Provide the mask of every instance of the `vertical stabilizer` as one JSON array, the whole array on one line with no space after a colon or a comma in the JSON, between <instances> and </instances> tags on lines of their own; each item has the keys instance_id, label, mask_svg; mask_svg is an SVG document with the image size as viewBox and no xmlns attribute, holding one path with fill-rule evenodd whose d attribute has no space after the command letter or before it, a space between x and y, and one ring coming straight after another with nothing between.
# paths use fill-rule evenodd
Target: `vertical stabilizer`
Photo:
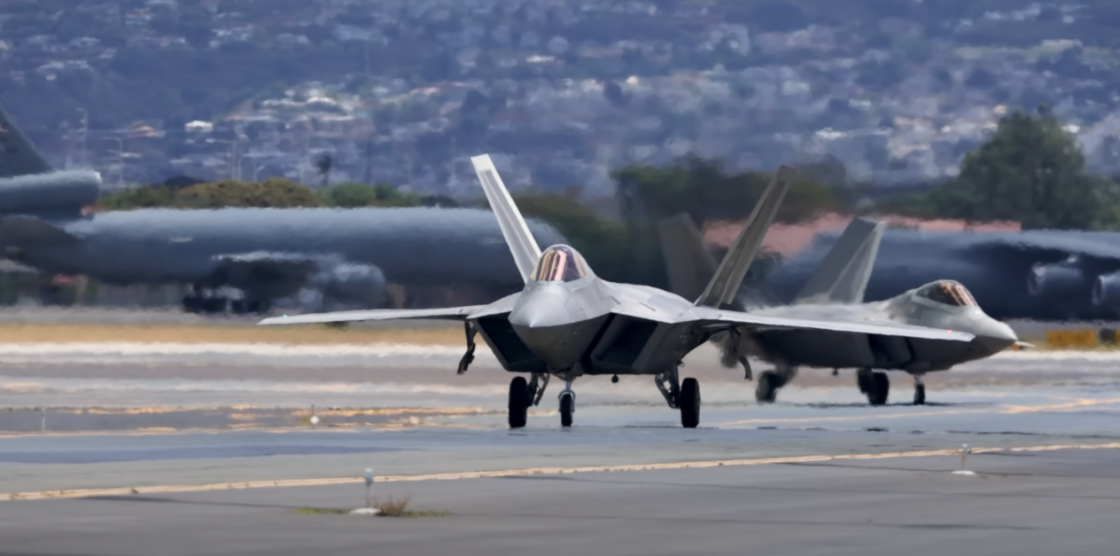
<instances>
[{"instance_id":1,"label":"vertical stabilizer","mask_svg":"<svg viewBox=\"0 0 1120 556\"><path fill-rule=\"evenodd\" d=\"M789 187L792 170L783 164L777 171L771 182L755 206L735 242L720 264L715 275L695 303L697 306L718 307L737 307L736 297L751 263L752 263L763 240Z\"/></svg>"},{"instance_id":2,"label":"vertical stabilizer","mask_svg":"<svg viewBox=\"0 0 1120 556\"><path fill-rule=\"evenodd\" d=\"M817 269L793 301L795 303L833 303L854 304L863 302L865 291L876 259L881 238L886 225L882 222L856 217L848 226L819 265Z\"/></svg>"},{"instance_id":3,"label":"vertical stabilizer","mask_svg":"<svg viewBox=\"0 0 1120 556\"><path fill-rule=\"evenodd\" d=\"M531 234L526 223L504 185L489 155L484 154L470 159L480 180L489 203L498 220L499 225L525 283L530 280L534 268L541 255L541 251Z\"/></svg>"},{"instance_id":4,"label":"vertical stabilizer","mask_svg":"<svg viewBox=\"0 0 1120 556\"><path fill-rule=\"evenodd\" d=\"M53 171L52 167L41 155L14 124L4 110L0 107L0 178L4 178L49 172Z\"/></svg>"},{"instance_id":5,"label":"vertical stabilizer","mask_svg":"<svg viewBox=\"0 0 1120 556\"><path fill-rule=\"evenodd\" d=\"M695 225L689 215L684 213L661 220L658 224L658 229L666 271L672 292L691 301L698 299L715 274L717 266L715 259L704 246L701 232Z\"/></svg>"}]
</instances>

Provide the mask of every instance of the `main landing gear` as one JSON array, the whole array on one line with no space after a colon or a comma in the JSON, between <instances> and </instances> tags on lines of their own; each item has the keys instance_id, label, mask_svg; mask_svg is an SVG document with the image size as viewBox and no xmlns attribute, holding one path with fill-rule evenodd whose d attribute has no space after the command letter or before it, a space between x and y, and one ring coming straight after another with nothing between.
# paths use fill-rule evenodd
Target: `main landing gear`
<instances>
[{"instance_id":1,"label":"main landing gear","mask_svg":"<svg viewBox=\"0 0 1120 556\"><path fill-rule=\"evenodd\" d=\"M527 414L529 407L538 405L548 383L550 375L546 373L533 373L529 382L522 376L518 376L512 379L509 390L508 421L511 430L525 427L527 423ZM566 427L571 425L571 414L574 410L574 395L569 388L565 391L571 393L571 397ZM563 397L561 404L563 409Z\"/></svg>"},{"instance_id":2,"label":"main landing gear","mask_svg":"<svg viewBox=\"0 0 1120 556\"><path fill-rule=\"evenodd\" d=\"M874 372L870 369L865 368L857 371L857 381L860 391L866 395L870 405L876 406L885 405L887 402L890 386L889 379L885 372ZM924 400L924 387L923 389L923 402Z\"/></svg>"},{"instance_id":3,"label":"main landing gear","mask_svg":"<svg viewBox=\"0 0 1120 556\"><path fill-rule=\"evenodd\" d=\"M914 400L914 405L924 405L926 400L925 391L925 386L923 382L923 376L916 374L914 376L915 385Z\"/></svg>"},{"instance_id":4,"label":"main landing gear","mask_svg":"<svg viewBox=\"0 0 1120 556\"><path fill-rule=\"evenodd\" d=\"M699 422L701 399L698 381L694 378L686 378L682 383L679 379L678 368L673 369L655 376L655 383L658 389L662 394L670 408L679 409L681 418L681 423L684 428L696 428Z\"/></svg>"},{"instance_id":5,"label":"main landing gear","mask_svg":"<svg viewBox=\"0 0 1120 556\"><path fill-rule=\"evenodd\" d=\"M698 380L690 377L681 382L676 368L655 376L655 383L671 409L679 409L683 428L696 428L699 424L701 400ZM512 379L509 390L508 421L511 430L526 427L528 408L539 404L550 377L549 373L534 373L528 382L522 375ZM575 409L576 395L571 387L573 378L560 374L565 381L565 387L558 395L561 425L566 428L572 426ZM617 383L617 375L611 381Z\"/></svg>"},{"instance_id":6,"label":"main landing gear","mask_svg":"<svg viewBox=\"0 0 1120 556\"><path fill-rule=\"evenodd\" d=\"M267 300L255 300L235 299L215 294L202 294L193 293L182 297L182 305L185 312L200 314L224 314L228 312L236 315L255 314L263 314L268 312L271 307Z\"/></svg>"},{"instance_id":7,"label":"main landing gear","mask_svg":"<svg viewBox=\"0 0 1120 556\"><path fill-rule=\"evenodd\" d=\"M772 403L776 400L776 394L779 389L783 387L797 375L797 368L791 365L785 364L781 364L774 370L770 371L766 371L760 374L756 387L756 400L759 404Z\"/></svg>"}]
</instances>

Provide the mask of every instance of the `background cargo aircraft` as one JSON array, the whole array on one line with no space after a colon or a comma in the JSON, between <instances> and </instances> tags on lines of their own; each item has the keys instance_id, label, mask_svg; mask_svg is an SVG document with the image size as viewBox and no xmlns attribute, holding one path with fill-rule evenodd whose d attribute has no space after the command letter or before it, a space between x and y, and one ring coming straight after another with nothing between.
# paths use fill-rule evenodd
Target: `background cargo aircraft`
<instances>
[{"instance_id":1,"label":"background cargo aircraft","mask_svg":"<svg viewBox=\"0 0 1120 556\"><path fill-rule=\"evenodd\" d=\"M84 207L96 203L101 190L102 178L98 172L90 170L56 171L36 150L1 109L0 112L0 214L28 214L44 217L67 218L78 216Z\"/></svg>"},{"instance_id":2,"label":"background cargo aircraft","mask_svg":"<svg viewBox=\"0 0 1120 556\"><path fill-rule=\"evenodd\" d=\"M94 172L55 172L0 110L0 145L6 149L0 168L9 177L0 180L0 242L5 257L48 273L82 275L110 284L189 284L195 287L183 300L185 310L204 313L265 311L275 299L298 295L306 310L325 310L337 305L375 307L381 303L386 281L419 286L470 285L504 293L522 285L515 265L510 260L499 228L490 211L458 208L272 209L171 210L147 209L83 215L80 208L97 202L101 178ZM565 239L549 225L531 220L532 233L549 242L562 243Z\"/></svg>"},{"instance_id":3,"label":"background cargo aircraft","mask_svg":"<svg viewBox=\"0 0 1120 556\"><path fill-rule=\"evenodd\" d=\"M574 248L555 244L542 252L505 189L488 155L471 159L524 281L524 290L490 304L439 309L351 311L265 319L260 324L300 324L402 319L438 319L466 321L468 351L458 369L463 373L473 356L475 333L479 331L503 367L510 372L531 374L529 382L521 375L512 380L509 393L509 425L514 428L525 426L528 407L538 403L552 374L567 382L559 397L562 426L571 426L575 400L571 382L581 375L651 375L669 406L679 409L684 428L699 425L700 394L696 378L679 379L678 369L685 355L718 333L732 330L762 347L764 356L785 358L801 353L798 363L879 361L901 361L902 353L911 361L926 360L942 352L973 354L976 346L988 346L987 338L978 338L969 332L904 324L891 320L887 312L844 313L829 308L817 314L803 310L799 316L742 311L736 297L744 276L788 188L788 168L782 167L755 207L739 237L695 302L657 288L608 282L597 277ZM988 322L951 313L947 316L931 315L928 320L937 327L942 321L985 326Z\"/></svg>"},{"instance_id":4,"label":"background cargo aircraft","mask_svg":"<svg viewBox=\"0 0 1120 556\"><path fill-rule=\"evenodd\" d=\"M941 232L898 229L887 229L884 233L872 276L867 286L867 300L884 300L937 279L953 279L965 285L988 314L1001 320L1024 319L1049 321L1066 320L1115 320L1120 314L1120 234L1108 232L1053 231L999 232ZM820 234L809 247L778 266L746 291L777 304L791 301L838 238L837 234Z\"/></svg>"},{"instance_id":5,"label":"background cargo aircraft","mask_svg":"<svg viewBox=\"0 0 1120 556\"><path fill-rule=\"evenodd\" d=\"M887 403L890 382L886 374L872 369L902 370L911 374L915 381L914 404L925 404L924 373L946 370L961 363L991 356L1019 341L1010 327L986 315L963 285L951 280L937 280L881 302L864 303L865 292L876 260L885 224L858 217L850 223L787 306L769 306L747 296L743 304L752 306L751 314L812 318L834 318L846 321L889 321L969 332L977 337L967 344L932 344L886 337L868 337L869 343L851 342L849 338L828 338L824 333L772 332L764 345L758 345L752 338L733 333L714 339L721 348L725 367L741 363L750 379L751 371L745 356L754 355L775 364L777 369L760 374L755 399L761 403L774 402L777 391L795 377L799 366L834 368L857 368L857 384L873 406ZM716 274L714 260L704 246L700 232L686 214L660 221L659 233L673 291L686 296L694 296L696 285Z\"/></svg>"}]
</instances>

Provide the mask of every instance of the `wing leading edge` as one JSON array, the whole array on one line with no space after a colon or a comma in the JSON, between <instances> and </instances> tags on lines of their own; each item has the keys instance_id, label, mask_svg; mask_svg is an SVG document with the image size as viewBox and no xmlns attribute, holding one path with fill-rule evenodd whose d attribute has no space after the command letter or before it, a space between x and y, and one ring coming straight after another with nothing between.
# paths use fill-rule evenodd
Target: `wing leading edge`
<instances>
[{"instance_id":1,"label":"wing leading edge","mask_svg":"<svg viewBox=\"0 0 1120 556\"><path fill-rule=\"evenodd\" d=\"M422 319L464 321L473 313L485 309L488 305L473 306L427 309L387 309L343 311L292 316L271 317L260 321L258 325L282 325L315 324L374 321Z\"/></svg>"},{"instance_id":2,"label":"wing leading edge","mask_svg":"<svg viewBox=\"0 0 1120 556\"><path fill-rule=\"evenodd\" d=\"M691 310L699 319L724 324L741 324L758 328L786 328L858 333L912 338L967 342L975 338L973 334L963 332L902 324L805 319L748 313L704 307L696 307Z\"/></svg>"}]
</instances>

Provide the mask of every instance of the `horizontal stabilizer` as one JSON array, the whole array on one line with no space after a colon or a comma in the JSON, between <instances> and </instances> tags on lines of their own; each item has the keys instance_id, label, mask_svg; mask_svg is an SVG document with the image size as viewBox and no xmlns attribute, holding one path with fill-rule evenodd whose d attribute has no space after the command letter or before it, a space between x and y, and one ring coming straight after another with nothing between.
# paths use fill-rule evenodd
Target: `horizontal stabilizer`
<instances>
[{"instance_id":1,"label":"horizontal stabilizer","mask_svg":"<svg viewBox=\"0 0 1120 556\"><path fill-rule=\"evenodd\" d=\"M820 264L817 269L796 297L793 303L816 303L823 304L832 303L855 304L863 302L865 291L876 260L880 242L885 227L885 223L863 218L857 218L852 220Z\"/></svg>"},{"instance_id":2,"label":"horizontal stabilizer","mask_svg":"<svg viewBox=\"0 0 1120 556\"><path fill-rule=\"evenodd\" d=\"M698 299L715 274L717 266L715 259L704 246L702 234L688 214L683 213L661 220L658 224L658 229L666 271L672 292L692 302Z\"/></svg>"},{"instance_id":3,"label":"horizontal stabilizer","mask_svg":"<svg viewBox=\"0 0 1120 556\"><path fill-rule=\"evenodd\" d=\"M79 239L64 229L39 218L30 216L9 216L0 218L0 242L5 244L18 246L27 245L46 245L71 243Z\"/></svg>"},{"instance_id":4,"label":"horizontal stabilizer","mask_svg":"<svg viewBox=\"0 0 1120 556\"><path fill-rule=\"evenodd\" d=\"M486 305L427 309L386 309L343 311L290 316L271 317L260 321L258 325L284 325L317 324L372 321L431 319L436 320L450 320L463 321L473 312L484 309Z\"/></svg>"},{"instance_id":5,"label":"horizontal stabilizer","mask_svg":"<svg viewBox=\"0 0 1120 556\"><path fill-rule=\"evenodd\" d=\"M738 308L737 296L745 276L789 188L792 170L783 164L777 171L746 221L735 242L724 258L707 287L695 303L696 306L723 308L727 307Z\"/></svg>"},{"instance_id":6,"label":"horizontal stabilizer","mask_svg":"<svg viewBox=\"0 0 1120 556\"><path fill-rule=\"evenodd\" d=\"M503 183L489 155L485 154L470 158L490 205L498 220L502 232L524 281L528 282L541 255L541 251L519 211Z\"/></svg>"}]
</instances>

